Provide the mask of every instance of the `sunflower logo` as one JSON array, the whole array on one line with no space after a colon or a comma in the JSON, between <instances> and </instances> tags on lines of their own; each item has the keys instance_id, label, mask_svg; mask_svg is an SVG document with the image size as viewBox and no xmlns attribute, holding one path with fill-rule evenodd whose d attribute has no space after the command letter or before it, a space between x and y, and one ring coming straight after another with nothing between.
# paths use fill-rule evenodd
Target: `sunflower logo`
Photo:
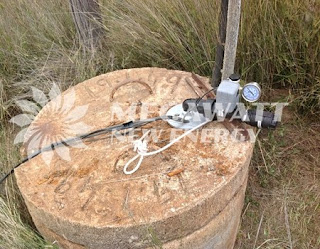
<instances>
[{"instance_id":1,"label":"sunflower logo","mask_svg":"<svg viewBox=\"0 0 320 249\"><path fill-rule=\"evenodd\" d=\"M28 156L42 148L58 142L64 140L86 133L92 128L80 120L85 116L89 105L75 106L76 97L74 89L70 89L67 93L62 96L59 87L54 83L47 96L44 92L34 87L31 88L33 101L31 101L24 99L16 101L17 106L21 109L23 113L16 116L11 119L10 122L15 124L23 129L15 136L14 144L23 143L22 149L22 153ZM77 148L86 148L85 144L80 141L76 143L72 143L54 147L50 150L43 153L41 155L45 163L48 165L50 164L54 153L56 153L63 159L69 161L71 160L69 149L69 146Z\"/></svg>"}]
</instances>

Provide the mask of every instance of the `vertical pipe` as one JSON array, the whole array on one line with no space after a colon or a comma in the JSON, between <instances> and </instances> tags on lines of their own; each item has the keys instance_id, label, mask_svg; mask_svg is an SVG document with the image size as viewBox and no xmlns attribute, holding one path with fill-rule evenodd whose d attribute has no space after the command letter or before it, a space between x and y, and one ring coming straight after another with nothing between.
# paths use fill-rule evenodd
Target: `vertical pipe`
<instances>
[{"instance_id":1,"label":"vertical pipe","mask_svg":"<svg viewBox=\"0 0 320 249\"><path fill-rule=\"evenodd\" d=\"M215 61L214 66L211 83L212 87L217 87L219 84L221 80L224 54L226 38L227 21L228 9L228 4L229 0L221 0L219 27L219 32L218 43L216 49Z\"/></svg>"},{"instance_id":2,"label":"vertical pipe","mask_svg":"<svg viewBox=\"0 0 320 249\"><path fill-rule=\"evenodd\" d=\"M238 38L240 18L241 8L241 0L229 0L228 9L227 27L226 36L226 40L224 57L222 75L222 80L227 79L230 75L234 73L234 68L235 64L236 54Z\"/></svg>"}]
</instances>

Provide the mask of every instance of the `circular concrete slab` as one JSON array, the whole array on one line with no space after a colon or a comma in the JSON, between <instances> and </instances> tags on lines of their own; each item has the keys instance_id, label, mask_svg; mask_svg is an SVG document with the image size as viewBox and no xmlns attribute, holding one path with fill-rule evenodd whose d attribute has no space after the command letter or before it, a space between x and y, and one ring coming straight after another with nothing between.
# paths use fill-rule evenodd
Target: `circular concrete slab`
<instances>
[{"instance_id":1,"label":"circular concrete slab","mask_svg":"<svg viewBox=\"0 0 320 249\"><path fill-rule=\"evenodd\" d=\"M17 182L37 227L46 238L57 240L62 248L146 248L150 247L175 248L232 248L234 242L245 192L248 166L252 152L252 144L248 142L239 142L232 138L223 124L214 122L207 125L201 130L193 132L190 137L174 145L162 153L145 158L139 170L132 175L125 175L122 167L136 154L133 150L132 140L141 137L143 133L141 129L125 135L116 134L100 136L92 140L84 140L82 144L65 146L36 157L16 170ZM163 115L172 106L182 102L185 98L197 98L210 88L208 79L185 72L154 68L141 68L116 71L90 79L66 91L47 104L39 113L26 134L25 151L30 152L62 138L70 137L85 131L92 131L116 124L136 119L142 119ZM142 129L151 130L149 150L154 150L166 145L171 138L184 132L170 127L165 121L158 121L142 127Z\"/></svg>"}]
</instances>

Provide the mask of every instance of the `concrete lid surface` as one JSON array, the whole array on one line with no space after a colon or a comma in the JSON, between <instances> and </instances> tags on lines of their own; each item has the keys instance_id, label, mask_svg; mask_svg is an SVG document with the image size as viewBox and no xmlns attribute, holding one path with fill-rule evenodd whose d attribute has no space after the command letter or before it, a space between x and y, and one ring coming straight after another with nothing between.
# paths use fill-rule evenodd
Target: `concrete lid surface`
<instances>
[{"instance_id":1,"label":"concrete lid surface","mask_svg":"<svg viewBox=\"0 0 320 249\"><path fill-rule=\"evenodd\" d=\"M150 224L156 229L169 224L176 230L185 229L187 234L202 226L212 218L209 207L219 203L212 197L232 180L251 156L252 146L251 142L236 142L221 123L212 122L183 141L181 141L162 153L145 158L139 170L132 175L125 175L122 170L126 162L137 154L133 151L132 136L126 136L122 139L108 136L101 136L94 140L85 140L81 146L66 146L50 152L46 152L24 164L15 172L19 187L26 201L44 217L53 217L58 220L79 226L111 229L115 228L140 227ZM44 146L53 139L71 137L84 131L92 131L116 124L141 118L141 103L149 103L149 117L164 114L168 108L188 98L197 98L210 87L208 79L198 76L203 85L195 80L191 73L157 68L143 68L116 71L87 80L64 92L45 106L31 125L26 135L25 149L29 152L36 149L35 145ZM183 132L172 128L164 121L157 121L141 128L148 130L152 128L153 136L159 135L158 142L150 141L148 150L154 150L166 145L173 133L179 134ZM137 109L133 117L125 113L122 118L116 110L127 110L134 102ZM141 129L134 132L135 139L142 137ZM220 133L225 137L212 137L212 131ZM192 215L193 208L201 216ZM40 142L30 142L35 136ZM180 223L173 222L179 219ZM184 228L178 227L184 224Z\"/></svg>"}]
</instances>

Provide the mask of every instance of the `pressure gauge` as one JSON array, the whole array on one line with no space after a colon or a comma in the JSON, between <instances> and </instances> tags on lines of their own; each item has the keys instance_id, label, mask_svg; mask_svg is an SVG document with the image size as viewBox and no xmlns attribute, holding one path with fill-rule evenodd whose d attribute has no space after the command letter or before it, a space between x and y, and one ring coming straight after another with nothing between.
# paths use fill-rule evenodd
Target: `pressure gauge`
<instances>
[{"instance_id":1,"label":"pressure gauge","mask_svg":"<svg viewBox=\"0 0 320 249\"><path fill-rule=\"evenodd\" d=\"M254 82L253 82L245 85L242 90L242 96L246 101L250 102L254 102L258 100L260 98L261 94L261 89L258 83Z\"/></svg>"}]
</instances>

